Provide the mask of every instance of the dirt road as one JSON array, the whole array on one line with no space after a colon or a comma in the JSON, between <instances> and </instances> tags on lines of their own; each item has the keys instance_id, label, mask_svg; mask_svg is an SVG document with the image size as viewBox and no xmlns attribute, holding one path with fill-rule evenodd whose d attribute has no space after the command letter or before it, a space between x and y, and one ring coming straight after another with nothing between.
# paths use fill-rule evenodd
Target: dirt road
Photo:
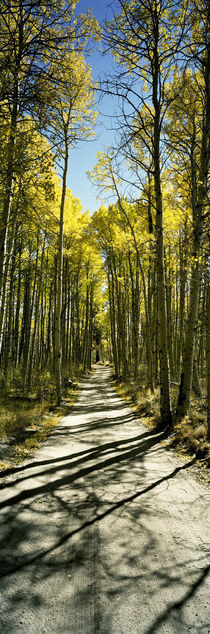
<instances>
[{"instance_id":1,"label":"dirt road","mask_svg":"<svg viewBox=\"0 0 210 634\"><path fill-rule=\"evenodd\" d=\"M168 452L161 443L162 436L148 431L114 392L111 387L109 369L99 367L84 384L73 412L65 418L30 463L24 465L8 479L0 493L1 524L0 528L1 548L0 588L1 596L0 632L16 633L125 634L173 633L182 634L188 632L210 634L210 593L208 573L208 553L209 535L207 523L207 488L196 481L190 472L190 465Z\"/></svg>"}]
</instances>

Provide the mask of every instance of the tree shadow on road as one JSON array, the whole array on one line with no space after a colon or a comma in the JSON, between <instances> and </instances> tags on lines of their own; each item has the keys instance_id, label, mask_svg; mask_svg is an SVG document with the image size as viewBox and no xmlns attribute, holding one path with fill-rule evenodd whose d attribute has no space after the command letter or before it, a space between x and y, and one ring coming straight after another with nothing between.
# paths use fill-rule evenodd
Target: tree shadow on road
<instances>
[{"instance_id":1,"label":"tree shadow on road","mask_svg":"<svg viewBox=\"0 0 210 634\"><path fill-rule=\"evenodd\" d=\"M177 506L170 503L170 491L190 467L195 462L194 458L179 466L170 459L164 465L162 441L165 433L155 433L138 426L135 416L131 415L131 420L125 419L119 408L117 417L108 419L102 417L97 421L91 421L73 426L69 435L69 427L64 424L51 436L52 443L68 438L77 439L80 433L79 443L80 449L61 457L31 462L6 473L17 477L15 481L6 481L0 507L2 512L0 545L1 549L0 588L7 598L2 615L2 631L17 632L17 615L21 613L25 604L38 625L40 610L45 610L50 617L51 609L50 584L56 584L57 602L62 601L64 588L69 577L69 600L72 613L74 608L88 612L94 600L93 629L86 632L117 632L116 619L123 611L125 604L136 616L137 628L139 616L149 601L147 623L140 629L132 629L134 633L151 634L167 623L172 632L170 618L177 619L177 632L185 632L185 609L194 594L202 588L207 575L205 544L197 542L194 547L194 558L185 543L182 551L178 539L176 548L172 551L173 533L173 521L177 528L185 512L184 501L177 521ZM73 625L66 625L64 612L57 631L52 623L52 631L77 633ZM155 611L155 599L162 593L162 603L158 615ZM88 432L96 434L95 442L87 448ZM101 611L101 596L105 611L104 616ZM122 620L121 631L127 633ZM97 432L102 440L99 444ZM167 536L168 543L163 543ZM187 507L190 518L189 503Z\"/></svg>"},{"instance_id":2,"label":"tree shadow on road","mask_svg":"<svg viewBox=\"0 0 210 634\"><path fill-rule=\"evenodd\" d=\"M70 456L70 461L65 457L61 464L57 465L57 460L55 466L51 467L46 471L46 467L43 472L39 472L39 476L56 474L60 471L64 472L63 476L54 480L49 479L46 483L38 486L24 490L5 500L0 503L0 509L22 502L34 497L55 491L79 479L90 475L91 473L106 469L114 464L119 464L123 461L127 462L143 455L158 443L166 437L164 433L155 434L151 432L145 434L136 436L128 440L124 439L100 445L93 449L91 448L76 460ZM81 466L92 459L97 460L94 464L90 464L84 467ZM8 488L15 485L13 483L8 483L4 488ZM24 478L34 480L34 474ZM122 453L118 453L118 448L122 447L124 445ZM49 460L48 468L52 462ZM80 465L79 470L74 469ZM109 457L105 457L108 451Z\"/></svg>"},{"instance_id":3,"label":"tree shadow on road","mask_svg":"<svg viewBox=\"0 0 210 634\"><path fill-rule=\"evenodd\" d=\"M145 453L159 443L163 434L156 435L158 436L147 439L131 448L127 446L126 451L77 470L40 486L25 490L1 503L1 508L9 510L4 514L2 527L7 531L1 539L1 553L9 543L10 557L10 564L6 558L1 567L0 578L10 575L43 558L52 550L58 549L65 544L75 535L96 524L120 509L160 486L163 482L167 482L172 479L180 472L188 468L194 463L195 458L184 465L177 467L162 477L155 480L150 484L121 499L116 502L113 500L106 509L100 512L100 507L104 505L104 500L100 501L94 496L88 496L88 485L86 491L86 500L82 499L79 505L73 508L58 496L55 505L55 498L60 489L68 487L82 478L82 485L77 482L77 489L83 487L83 478L98 471L102 471L103 479L103 489L107 486L106 479L112 478L112 486L116 483L120 475L117 468L115 473L108 471L105 479L103 470L112 467L118 468L121 462L129 464L131 460L142 459ZM91 507L95 506L95 515L89 519L81 523L73 530L66 532L47 549L32 556L21 558L18 564L18 544L30 536L30 532L33 527L29 521L24 526L24 521L20 519L20 527L18 523L19 510L21 515L23 509L32 510L31 518L33 521L33 504L44 502L45 495L47 499L48 510L44 507L44 514L59 511L59 507L69 513L70 509L73 516L83 516L84 509L86 515L86 507L90 511ZM117 447L110 447L111 443L99 448L94 453L94 459L103 456L104 447L114 452ZM89 459L89 455L84 457L74 463L74 467ZM60 467L49 469L48 474L57 473ZM64 468L69 471L71 465L67 463ZM83 511L78 514L78 508ZM90 458L92 459L92 452Z\"/></svg>"}]
</instances>

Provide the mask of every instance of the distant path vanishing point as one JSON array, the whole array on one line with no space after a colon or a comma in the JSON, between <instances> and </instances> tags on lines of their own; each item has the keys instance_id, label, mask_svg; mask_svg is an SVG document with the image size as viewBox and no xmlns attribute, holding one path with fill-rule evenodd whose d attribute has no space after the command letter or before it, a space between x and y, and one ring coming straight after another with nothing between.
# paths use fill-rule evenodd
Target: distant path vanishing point
<instances>
[{"instance_id":1,"label":"distant path vanishing point","mask_svg":"<svg viewBox=\"0 0 210 634\"><path fill-rule=\"evenodd\" d=\"M209 528L207 514L207 487L197 482L190 471L190 463L176 457L164 448L162 435L149 431L112 389L109 369L98 365L90 377L83 383L78 400L70 415L66 416L30 462L26 463L4 481L0 494L0 530L1 552L0 575L0 632L31 634L50 633L91 634L210 633L210 593L208 567Z\"/></svg>"}]
</instances>

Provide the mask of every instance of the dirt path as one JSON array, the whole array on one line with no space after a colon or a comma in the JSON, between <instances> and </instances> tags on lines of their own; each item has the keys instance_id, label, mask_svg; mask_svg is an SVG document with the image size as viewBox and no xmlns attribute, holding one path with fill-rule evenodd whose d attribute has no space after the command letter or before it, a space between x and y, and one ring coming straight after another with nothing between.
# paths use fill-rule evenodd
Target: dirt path
<instances>
[{"instance_id":1,"label":"dirt path","mask_svg":"<svg viewBox=\"0 0 210 634\"><path fill-rule=\"evenodd\" d=\"M161 435L149 432L112 390L108 369L98 367L83 386L77 403L71 415L64 418L32 462L23 466L5 482L5 486L0 492L1 524L0 530L1 548L0 589L1 593L0 633L10 632L35 633L50 632L78 634L146 634L157 632L184 634L188 632L210 634L208 563L207 488L196 482L189 470L189 464L177 459L161 445Z\"/></svg>"}]
</instances>

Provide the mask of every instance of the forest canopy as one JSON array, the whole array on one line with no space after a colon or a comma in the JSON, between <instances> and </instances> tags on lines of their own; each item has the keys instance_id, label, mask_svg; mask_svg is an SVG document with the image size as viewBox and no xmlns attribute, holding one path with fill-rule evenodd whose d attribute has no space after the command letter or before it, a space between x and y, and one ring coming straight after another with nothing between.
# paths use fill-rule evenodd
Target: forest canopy
<instances>
[{"instance_id":1,"label":"forest canopy","mask_svg":"<svg viewBox=\"0 0 210 634\"><path fill-rule=\"evenodd\" d=\"M38 377L43 390L49 389L52 398L61 403L65 393L67 379L91 370L95 362L110 363L116 380L159 396L160 409L155 422L160 430L170 429L187 418L193 398L199 399L202 411L203 437L210 438L210 301L209 278L209 167L210 143L210 0L171 1L167 0L115 0L111 18L99 25L90 11L80 15L75 1L41 0L38 4L31 0L3 0L0 9L0 214L0 376L3 398L7 399L11 392L26 395L35 393ZM112 146L102 147L93 170L87 165L88 175L102 200L92 216L68 187L69 155L77 145L94 138L99 97L110 96L116 103ZM112 68L93 81L88 55L99 43L104 56L108 51L112 58Z\"/></svg>"}]
</instances>

